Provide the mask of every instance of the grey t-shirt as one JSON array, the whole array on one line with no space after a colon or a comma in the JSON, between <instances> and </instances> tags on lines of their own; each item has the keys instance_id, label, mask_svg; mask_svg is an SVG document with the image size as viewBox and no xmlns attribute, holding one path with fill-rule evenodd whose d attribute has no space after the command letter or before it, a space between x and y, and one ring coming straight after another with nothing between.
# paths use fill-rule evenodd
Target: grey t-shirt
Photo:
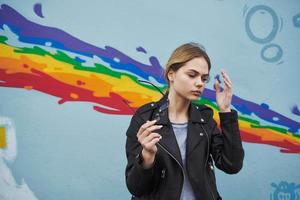
<instances>
[{"instance_id":1,"label":"grey t-shirt","mask_svg":"<svg viewBox=\"0 0 300 200\"><path fill-rule=\"evenodd\" d=\"M193 191L188 177L186 173L186 149L187 131L187 123L172 123L172 125L177 142L180 150L181 156L183 162L184 172L184 176L185 176L182 190L180 200L194 200L196 199Z\"/></svg>"}]
</instances>

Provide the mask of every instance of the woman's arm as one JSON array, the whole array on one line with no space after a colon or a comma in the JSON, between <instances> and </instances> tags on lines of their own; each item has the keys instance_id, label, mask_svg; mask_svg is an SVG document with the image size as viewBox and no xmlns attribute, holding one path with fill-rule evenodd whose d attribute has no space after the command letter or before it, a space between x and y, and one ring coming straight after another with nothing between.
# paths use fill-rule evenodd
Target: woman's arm
<instances>
[{"instance_id":1,"label":"woman's arm","mask_svg":"<svg viewBox=\"0 0 300 200\"><path fill-rule=\"evenodd\" d=\"M233 93L232 88L232 83L229 77L223 69L221 73L224 81L224 88L222 92L220 85L219 80L216 79L215 85L216 91L216 99L218 106L220 110L219 114L221 127L221 133L218 128L216 123L212 118L210 125L212 129L211 140L211 151L215 161L216 166L224 171L228 173L237 173L242 167L244 155L240 134L238 123L238 116L236 111L230 109L231 102Z\"/></svg>"},{"instance_id":2,"label":"woman's arm","mask_svg":"<svg viewBox=\"0 0 300 200\"><path fill-rule=\"evenodd\" d=\"M242 145L239 129L237 115L236 111L231 110L231 112L219 113L221 125L221 132L218 128L216 122L212 119L209 125L212 127L211 138L211 146L210 151L214 159L216 166L220 169L227 173L232 174L239 172L242 168L244 156L244 151Z\"/></svg>"},{"instance_id":3,"label":"woman's arm","mask_svg":"<svg viewBox=\"0 0 300 200\"><path fill-rule=\"evenodd\" d=\"M143 141L149 139L150 134L154 134L154 141L155 139L155 134L151 130L158 128L154 126L150 126L152 122L148 122L144 123L139 118L136 113L132 119L129 127L126 133L127 137L126 144L126 149L127 163L125 175L126 175L126 182L128 189L133 195L137 196L141 196L149 194L153 191L155 185L155 181L157 180L155 175L160 173L155 173L155 165L154 160L149 165L149 163L145 165L145 161L143 157L143 151L145 151L141 144L145 145ZM150 132L144 130L150 127ZM142 137L147 135L149 138ZM150 141L147 144L148 145Z\"/></svg>"}]
</instances>

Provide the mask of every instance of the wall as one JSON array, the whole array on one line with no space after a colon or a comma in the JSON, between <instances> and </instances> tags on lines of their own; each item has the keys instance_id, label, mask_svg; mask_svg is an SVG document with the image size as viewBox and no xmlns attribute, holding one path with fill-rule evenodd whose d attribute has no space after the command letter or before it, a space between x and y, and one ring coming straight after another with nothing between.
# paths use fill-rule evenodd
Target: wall
<instances>
[{"instance_id":1,"label":"wall","mask_svg":"<svg viewBox=\"0 0 300 200\"><path fill-rule=\"evenodd\" d=\"M163 78L163 68L172 50L181 44L192 41L202 43L212 60L211 78L217 76L222 68L228 72L234 84L233 108L239 112L239 120L245 153L244 169L237 175L229 175L217 170L218 187L224 199L238 200L245 199L299 199L300 188L299 173L300 133L299 90L297 85L300 72L300 42L300 1L228 1L224 0L188 1L82 1L39 1L1 0L0 21L0 199L48 200L55 199L129 199L130 195L126 189L124 171L126 163L125 152L125 133L134 110L145 103L157 100L160 96L159 92L147 84L142 83L137 80L149 80L163 90L166 84ZM211 80L200 102L213 108L216 113L214 88Z\"/></svg>"}]
</instances>

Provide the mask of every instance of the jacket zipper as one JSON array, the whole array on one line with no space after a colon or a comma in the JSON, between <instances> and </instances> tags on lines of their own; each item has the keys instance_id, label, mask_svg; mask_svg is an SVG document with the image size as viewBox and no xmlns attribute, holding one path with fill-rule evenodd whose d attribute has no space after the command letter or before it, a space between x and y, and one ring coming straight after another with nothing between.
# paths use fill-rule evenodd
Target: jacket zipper
<instances>
[{"instance_id":1,"label":"jacket zipper","mask_svg":"<svg viewBox=\"0 0 300 200\"><path fill-rule=\"evenodd\" d=\"M208 174L206 172L207 165L209 157L209 150L210 142L209 137L207 133L202 124L201 125L201 126L204 131L208 141L208 146L207 150L206 159L204 171L204 174L208 182L208 185L209 191L213 199L214 200L215 200L215 197L213 193L211 188L210 181L208 179Z\"/></svg>"},{"instance_id":2,"label":"jacket zipper","mask_svg":"<svg viewBox=\"0 0 300 200\"><path fill-rule=\"evenodd\" d=\"M213 199L214 200L215 200L215 197L212 191L210 183L212 182L207 178L209 178L207 172L206 175L205 175L207 179L208 183L209 190ZM206 170L207 164L206 162L205 170ZM210 168L209 170L211 170ZM209 173L211 173L210 171Z\"/></svg>"},{"instance_id":3,"label":"jacket zipper","mask_svg":"<svg viewBox=\"0 0 300 200\"><path fill-rule=\"evenodd\" d=\"M181 169L181 171L183 175L183 182L181 184L181 189L182 189L184 181L185 181L185 177L184 170L182 166L178 160L164 147L159 143L156 144L159 146L168 154L175 160L180 167ZM180 194L181 196L181 191Z\"/></svg>"}]
</instances>

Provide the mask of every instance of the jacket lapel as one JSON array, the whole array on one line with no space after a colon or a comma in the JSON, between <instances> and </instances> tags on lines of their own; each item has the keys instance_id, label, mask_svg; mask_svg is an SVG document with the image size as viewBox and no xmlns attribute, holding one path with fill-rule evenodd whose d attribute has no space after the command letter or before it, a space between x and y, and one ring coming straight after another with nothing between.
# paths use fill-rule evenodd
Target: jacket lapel
<instances>
[{"instance_id":1,"label":"jacket lapel","mask_svg":"<svg viewBox=\"0 0 300 200\"><path fill-rule=\"evenodd\" d=\"M174 134L173 129L171 126L165 126L165 127L161 129L161 132L162 138L159 143L160 143L160 145L164 147L170 154L172 154L177 161L183 166L180 150L178 146L178 144L176 138Z\"/></svg>"},{"instance_id":2,"label":"jacket lapel","mask_svg":"<svg viewBox=\"0 0 300 200\"><path fill-rule=\"evenodd\" d=\"M158 109L155 109L152 118L156 118L160 120L156 123L164 126L161 129L157 131L162 137L159 143L164 148L175 157L178 162L183 166L180 150L171 124L169 120L168 114L167 95L165 95L161 100L157 102L158 106ZM188 156L206 136L206 134L202 128L201 124L207 123L203 117L200 112L200 106L191 104L189 110L189 118L187 134L187 144L186 155Z\"/></svg>"},{"instance_id":3,"label":"jacket lapel","mask_svg":"<svg viewBox=\"0 0 300 200\"><path fill-rule=\"evenodd\" d=\"M158 104L158 108L154 110L153 117L151 118L155 119L159 119L158 120L156 124L163 125L163 127L157 131L162 137L162 138L159 143L165 150L167 150L183 167L182 162L181 155L175 135L168 115L168 103L167 94L156 104Z\"/></svg>"},{"instance_id":4,"label":"jacket lapel","mask_svg":"<svg viewBox=\"0 0 300 200\"><path fill-rule=\"evenodd\" d=\"M187 151L186 155L189 156L193 151L200 143L204 139L206 139L206 136L201 127L200 124L189 122L188 126L187 139Z\"/></svg>"},{"instance_id":5,"label":"jacket lapel","mask_svg":"<svg viewBox=\"0 0 300 200\"><path fill-rule=\"evenodd\" d=\"M201 124L207 123L206 122L206 121L201 114L197 105L191 104L189 111L189 119L187 135L187 152L186 154L187 156L191 154L194 149L200 144L200 142L207 138L206 135L206 134L201 126Z\"/></svg>"}]
</instances>

